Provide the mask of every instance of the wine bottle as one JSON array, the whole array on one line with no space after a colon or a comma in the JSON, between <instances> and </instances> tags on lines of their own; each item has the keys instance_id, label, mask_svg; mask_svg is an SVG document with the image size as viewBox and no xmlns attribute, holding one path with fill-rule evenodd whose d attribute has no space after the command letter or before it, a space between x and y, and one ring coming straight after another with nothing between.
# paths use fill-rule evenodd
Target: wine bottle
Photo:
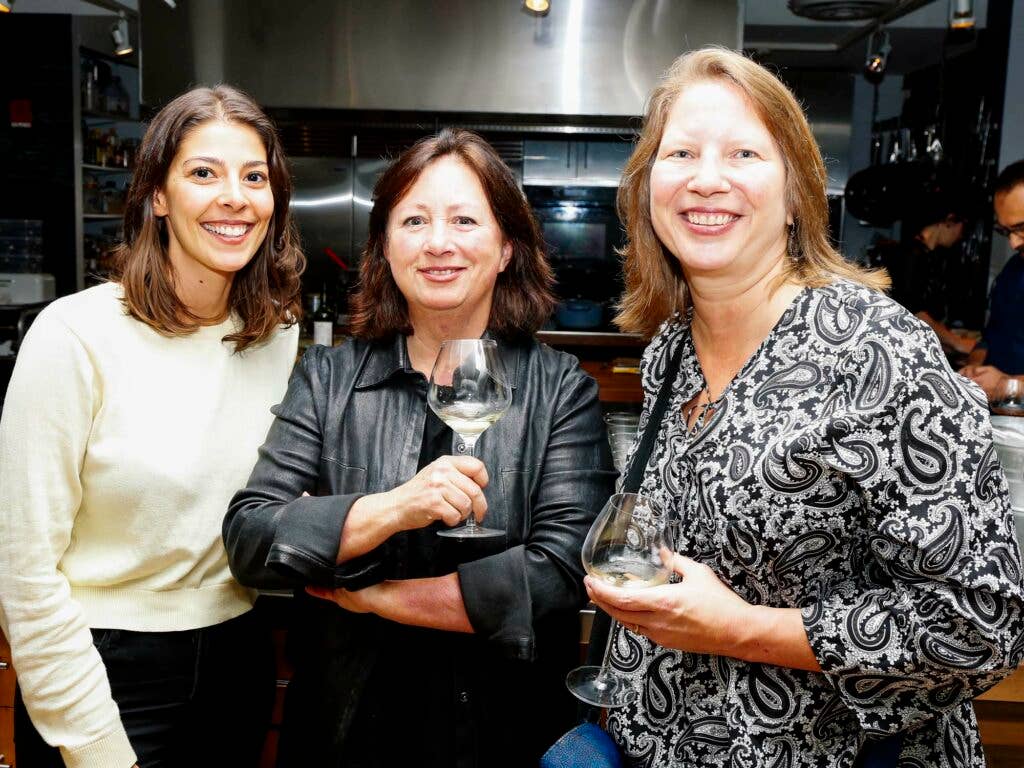
<instances>
[{"instance_id":1,"label":"wine bottle","mask_svg":"<svg viewBox=\"0 0 1024 768\"><path fill-rule=\"evenodd\" d=\"M334 312L328 307L326 286L321 295L321 300L319 305L313 314L313 343L331 347L334 343L333 332L334 334Z\"/></svg>"}]
</instances>

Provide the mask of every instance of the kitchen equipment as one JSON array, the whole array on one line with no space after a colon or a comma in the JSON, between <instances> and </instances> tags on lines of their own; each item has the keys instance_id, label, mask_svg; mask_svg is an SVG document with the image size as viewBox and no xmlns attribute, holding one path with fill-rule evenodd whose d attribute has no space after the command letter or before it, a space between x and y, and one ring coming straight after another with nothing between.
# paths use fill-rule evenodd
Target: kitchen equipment
<instances>
[{"instance_id":1,"label":"kitchen equipment","mask_svg":"<svg viewBox=\"0 0 1024 768\"><path fill-rule=\"evenodd\" d=\"M603 315L603 306L597 302L585 299L571 299L560 304L556 311L556 320L559 326L566 329L579 330L598 328L601 324Z\"/></svg>"},{"instance_id":2,"label":"kitchen equipment","mask_svg":"<svg viewBox=\"0 0 1024 768\"><path fill-rule=\"evenodd\" d=\"M995 449L1009 484L1011 504L1016 508L1024 509L1024 420L1018 417L1005 415L993 415L991 419Z\"/></svg>"},{"instance_id":3,"label":"kitchen equipment","mask_svg":"<svg viewBox=\"0 0 1024 768\"><path fill-rule=\"evenodd\" d=\"M1019 417L994 414L991 418L994 445L1008 482L1010 501L1013 511L1017 539L1023 553L1024 551L1024 420Z\"/></svg>"},{"instance_id":4,"label":"kitchen equipment","mask_svg":"<svg viewBox=\"0 0 1024 768\"><path fill-rule=\"evenodd\" d=\"M623 230L615 209L615 188L589 187L525 186L524 190L540 224L551 264L556 276L556 293L563 302L581 299L599 303L617 299L623 290L621 265L617 250L623 243ZM598 317L596 321L567 316L566 322L556 318L562 327L580 329L604 326L604 317ZM569 314L577 315L583 307L574 304Z\"/></svg>"},{"instance_id":5,"label":"kitchen equipment","mask_svg":"<svg viewBox=\"0 0 1024 768\"><path fill-rule=\"evenodd\" d=\"M52 300L56 295L55 280L53 275L40 273L29 273L15 272L13 273L0 273L0 305L17 305L32 304Z\"/></svg>"},{"instance_id":6,"label":"kitchen equipment","mask_svg":"<svg viewBox=\"0 0 1024 768\"><path fill-rule=\"evenodd\" d=\"M42 227L44 223L40 220L0 219L0 273L26 272L37 272L41 267L43 258L42 245Z\"/></svg>"},{"instance_id":7,"label":"kitchen equipment","mask_svg":"<svg viewBox=\"0 0 1024 768\"><path fill-rule=\"evenodd\" d=\"M1024 555L1024 508L1013 507L1013 513L1016 532L1016 536L1022 555Z\"/></svg>"},{"instance_id":8,"label":"kitchen equipment","mask_svg":"<svg viewBox=\"0 0 1024 768\"><path fill-rule=\"evenodd\" d=\"M624 472L628 452L637 436L639 423L639 414L625 411L614 411L607 413L604 417L615 469L621 474Z\"/></svg>"}]
</instances>

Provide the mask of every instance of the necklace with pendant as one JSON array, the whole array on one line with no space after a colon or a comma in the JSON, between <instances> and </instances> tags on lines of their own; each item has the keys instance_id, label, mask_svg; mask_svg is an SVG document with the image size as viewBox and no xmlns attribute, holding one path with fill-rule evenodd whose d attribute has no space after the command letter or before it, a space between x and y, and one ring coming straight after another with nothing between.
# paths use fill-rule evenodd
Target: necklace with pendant
<instances>
[{"instance_id":1,"label":"necklace with pendant","mask_svg":"<svg viewBox=\"0 0 1024 768\"><path fill-rule=\"evenodd\" d=\"M687 408L684 415L687 426L687 436L692 438L702 432L709 419L709 415L713 415L721 400L724 393L714 400L711 400L709 388L705 385L697 396L697 402ZM702 395L706 402L700 403ZM696 418L693 417L696 412Z\"/></svg>"}]
</instances>

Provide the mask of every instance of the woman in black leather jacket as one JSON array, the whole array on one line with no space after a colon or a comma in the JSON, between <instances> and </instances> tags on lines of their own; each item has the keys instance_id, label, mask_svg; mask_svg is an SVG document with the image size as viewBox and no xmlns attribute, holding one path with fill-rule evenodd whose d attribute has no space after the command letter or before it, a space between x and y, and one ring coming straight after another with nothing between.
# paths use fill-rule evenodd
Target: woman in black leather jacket
<instances>
[{"instance_id":1,"label":"woman in black leather jacket","mask_svg":"<svg viewBox=\"0 0 1024 768\"><path fill-rule=\"evenodd\" d=\"M279 765L535 766L542 751L573 722L574 704L562 680L578 659L578 611L585 601L579 552L584 538L614 482L595 383L570 355L554 351L531 338L552 309L551 276L537 225L511 173L488 144L470 132L447 130L408 149L383 175L376 186L359 292L353 299L353 340L335 348L311 347L296 369L247 487L234 497L223 527L232 571L243 584L264 588L296 587L295 623L288 640L296 671L288 690ZM427 380L442 339L488 336L496 338L514 392L510 409L477 443L477 458L458 454L453 433L426 407ZM439 528L460 524L469 513L506 532L503 538L455 540L435 535Z\"/></svg>"}]
</instances>

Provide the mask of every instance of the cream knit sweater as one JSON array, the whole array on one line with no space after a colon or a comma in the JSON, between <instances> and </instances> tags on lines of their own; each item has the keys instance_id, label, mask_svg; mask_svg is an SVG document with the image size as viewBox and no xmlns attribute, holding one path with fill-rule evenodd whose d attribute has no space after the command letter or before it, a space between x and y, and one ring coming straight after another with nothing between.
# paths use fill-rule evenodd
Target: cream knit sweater
<instances>
[{"instance_id":1,"label":"cream knit sweater","mask_svg":"<svg viewBox=\"0 0 1024 768\"><path fill-rule=\"evenodd\" d=\"M135 761L88 628L166 631L198 628L228 620L249 610L254 596L231 578L221 537L222 521L231 495L245 484L272 419L269 408L282 399L296 352L298 327L280 330L268 343L238 355L220 339L233 328L231 320L184 337L167 338L123 313L120 286L105 284L53 302L35 321L20 352L0 422L0 624L7 635L26 706L43 738L60 748L68 767L127 768Z\"/></svg>"}]
</instances>

